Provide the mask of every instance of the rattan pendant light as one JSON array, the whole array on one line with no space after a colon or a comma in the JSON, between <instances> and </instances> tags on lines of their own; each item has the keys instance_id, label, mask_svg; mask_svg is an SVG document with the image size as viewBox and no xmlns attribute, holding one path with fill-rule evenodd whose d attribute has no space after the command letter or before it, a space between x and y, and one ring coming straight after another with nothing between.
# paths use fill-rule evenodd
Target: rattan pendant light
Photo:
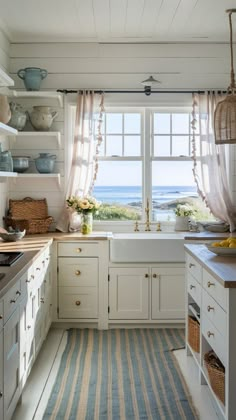
<instances>
[{"instance_id":1,"label":"rattan pendant light","mask_svg":"<svg viewBox=\"0 0 236 420\"><path fill-rule=\"evenodd\" d=\"M216 107L214 117L214 122L215 144L232 144L236 143L236 90L234 70L233 61L233 44L232 21L232 13L236 13L236 9L230 9L225 11L229 14L230 40L231 66L231 81L227 91L227 95L225 99L219 102Z\"/></svg>"}]
</instances>

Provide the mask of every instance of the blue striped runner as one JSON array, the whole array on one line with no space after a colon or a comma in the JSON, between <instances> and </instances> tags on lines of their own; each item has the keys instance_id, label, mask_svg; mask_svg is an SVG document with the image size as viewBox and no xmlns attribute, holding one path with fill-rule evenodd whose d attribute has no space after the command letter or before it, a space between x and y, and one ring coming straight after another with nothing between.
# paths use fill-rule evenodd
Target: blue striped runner
<instances>
[{"instance_id":1,"label":"blue striped runner","mask_svg":"<svg viewBox=\"0 0 236 420\"><path fill-rule=\"evenodd\" d=\"M190 420L198 418L186 385L172 351L173 348L178 348L184 346L184 330L180 329L116 329L105 331L101 331L90 329L71 329L68 333L68 339L54 386L44 415L43 420L119 420L145 419Z\"/></svg>"}]
</instances>

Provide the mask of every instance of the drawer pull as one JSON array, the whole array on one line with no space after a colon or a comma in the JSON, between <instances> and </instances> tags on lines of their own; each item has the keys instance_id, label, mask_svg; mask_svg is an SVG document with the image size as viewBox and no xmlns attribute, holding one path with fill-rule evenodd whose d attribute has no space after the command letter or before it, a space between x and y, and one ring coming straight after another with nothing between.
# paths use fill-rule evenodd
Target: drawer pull
<instances>
[{"instance_id":1,"label":"drawer pull","mask_svg":"<svg viewBox=\"0 0 236 420\"><path fill-rule=\"evenodd\" d=\"M16 303L16 299L12 299L11 298L10 303Z\"/></svg>"},{"instance_id":2,"label":"drawer pull","mask_svg":"<svg viewBox=\"0 0 236 420\"><path fill-rule=\"evenodd\" d=\"M157 278L157 274L154 273L153 276L153 278Z\"/></svg>"},{"instance_id":3,"label":"drawer pull","mask_svg":"<svg viewBox=\"0 0 236 420\"><path fill-rule=\"evenodd\" d=\"M78 300L75 302L76 306L80 306L81 305L81 301Z\"/></svg>"},{"instance_id":4,"label":"drawer pull","mask_svg":"<svg viewBox=\"0 0 236 420\"><path fill-rule=\"evenodd\" d=\"M30 279L26 279L26 283L30 283L31 280Z\"/></svg>"},{"instance_id":5,"label":"drawer pull","mask_svg":"<svg viewBox=\"0 0 236 420\"><path fill-rule=\"evenodd\" d=\"M76 251L77 253L81 253L82 251L82 249L81 248L77 248Z\"/></svg>"},{"instance_id":6,"label":"drawer pull","mask_svg":"<svg viewBox=\"0 0 236 420\"><path fill-rule=\"evenodd\" d=\"M3 396L3 392L1 390L0 392L0 398L4 397Z\"/></svg>"},{"instance_id":7,"label":"drawer pull","mask_svg":"<svg viewBox=\"0 0 236 420\"><path fill-rule=\"evenodd\" d=\"M211 336L214 336L214 333L213 333L209 331L208 330L207 335L210 339Z\"/></svg>"},{"instance_id":8,"label":"drawer pull","mask_svg":"<svg viewBox=\"0 0 236 420\"><path fill-rule=\"evenodd\" d=\"M189 268L195 267L195 264L191 263L189 263Z\"/></svg>"},{"instance_id":9,"label":"drawer pull","mask_svg":"<svg viewBox=\"0 0 236 420\"><path fill-rule=\"evenodd\" d=\"M211 307L209 304L207 307L207 311L210 312L212 310L214 310L214 307Z\"/></svg>"},{"instance_id":10,"label":"drawer pull","mask_svg":"<svg viewBox=\"0 0 236 420\"><path fill-rule=\"evenodd\" d=\"M20 296L21 294L21 292L17 290L16 293L16 295Z\"/></svg>"},{"instance_id":11,"label":"drawer pull","mask_svg":"<svg viewBox=\"0 0 236 420\"><path fill-rule=\"evenodd\" d=\"M82 273L81 272L80 270L76 270L75 274L78 276Z\"/></svg>"},{"instance_id":12,"label":"drawer pull","mask_svg":"<svg viewBox=\"0 0 236 420\"><path fill-rule=\"evenodd\" d=\"M0 319L3 319L3 315L0 315Z\"/></svg>"},{"instance_id":13,"label":"drawer pull","mask_svg":"<svg viewBox=\"0 0 236 420\"><path fill-rule=\"evenodd\" d=\"M196 286L191 284L190 286L190 290L194 289Z\"/></svg>"},{"instance_id":14,"label":"drawer pull","mask_svg":"<svg viewBox=\"0 0 236 420\"><path fill-rule=\"evenodd\" d=\"M27 328L29 331L31 329L31 325L28 325Z\"/></svg>"},{"instance_id":15,"label":"drawer pull","mask_svg":"<svg viewBox=\"0 0 236 420\"><path fill-rule=\"evenodd\" d=\"M36 277L33 275L31 275L31 279L34 279Z\"/></svg>"},{"instance_id":16,"label":"drawer pull","mask_svg":"<svg viewBox=\"0 0 236 420\"><path fill-rule=\"evenodd\" d=\"M45 302L44 298L41 298L40 301L41 303L45 303Z\"/></svg>"},{"instance_id":17,"label":"drawer pull","mask_svg":"<svg viewBox=\"0 0 236 420\"><path fill-rule=\"evenodd\" d=\"M150 275L146 273L145 276L145 278L148 278L149 276Z\"/></svg>"},{"instance_id":18,"label":"drawer pull","mask_svg":"<svg viewBox=\"0 0 236 420\"><path fill-rule=\"evenodd\" d=\"M40 271L41 269L42 268L38 267L36 268L36 272L37 270Z\"/></svg>"},{"instance_id":19,"label":"drawer pull","mask_svg":"<svg viewBox=\"0 0 236 420\"><path fill-rule=\"evenodd\" d=\"M208 281L207 285L209 289L210 287L215 285L216 284L209 281Z\"/></svg>"}]
</instances>

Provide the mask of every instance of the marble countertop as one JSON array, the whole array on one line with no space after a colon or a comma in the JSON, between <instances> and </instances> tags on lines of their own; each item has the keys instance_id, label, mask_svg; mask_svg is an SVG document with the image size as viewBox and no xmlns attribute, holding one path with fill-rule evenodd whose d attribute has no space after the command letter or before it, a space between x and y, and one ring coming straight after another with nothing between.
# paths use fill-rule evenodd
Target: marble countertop
<instances>
[{"instance_id":1,"label":"marble countertop","mask_svg":"<svg viewBox=\"0 0 236 420\"><path fill-rule=\"evenodd\" d=\"M202 244L186 244L185 247L186 251L191 255L211 274L226 288L236 288L236 256L220 256L215 254L208 250L206 246Z\"/></svg>"}]
</instances>

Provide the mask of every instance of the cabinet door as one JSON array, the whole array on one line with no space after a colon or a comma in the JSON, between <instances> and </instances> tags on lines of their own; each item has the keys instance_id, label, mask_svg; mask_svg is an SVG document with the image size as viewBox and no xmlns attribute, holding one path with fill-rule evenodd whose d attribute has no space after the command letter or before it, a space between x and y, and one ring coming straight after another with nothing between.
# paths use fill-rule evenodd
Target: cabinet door
<instances>
[{"instance_id":1,"label":"cabinet door","mask_svg":"<svg viewBox=\"0 0 236 420\"><path fill-rule=\"evenodd\" d=\"M111 268L109 271L110 276L109 287L109 307L110 305L109 319L148 319L149 315L148 305L149 285L149 276L147 268Z\"/></svg>"},{"instance_id":2,"label":"cabinet door","mask_svg":"<svg viewBox=\"0 0 236 420\"><path fill-rule=\"evenodd\" d=\"M20 329L20 307L18 306L12 315L7 322L4 327L4 420L10 420L14 411L20 396L20 392L19 369L20 347L19 339L20 335L19 333Z\"/></svg>"},{"instance_id":3,"label":"cabinet door","mask_svg":"<svg viewBox=\"0 0 236 420\"><path fill-rule=\"evenodd\" d=\"M185 272L184 268L167 268L169 267L161 268L154 268L153 266L152 270L152 319L171 319L184 320L185 314Z\"/></svg>"},{"instance_id":4,"label":"cabinet door","mask_svg":"<svg viewBox=\"0 0 236 420\"><path fill-rule=\"evenodd\" d=\"M0 333L0 419L3 419L3 329Z\"/></svg>"}]
</instances>

